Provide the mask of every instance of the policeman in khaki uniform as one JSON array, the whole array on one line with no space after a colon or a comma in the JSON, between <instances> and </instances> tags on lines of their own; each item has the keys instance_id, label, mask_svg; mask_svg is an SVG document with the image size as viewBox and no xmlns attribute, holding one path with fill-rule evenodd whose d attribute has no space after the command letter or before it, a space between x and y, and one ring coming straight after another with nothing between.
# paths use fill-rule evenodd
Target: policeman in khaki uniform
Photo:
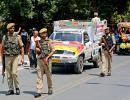
<instances>
[{"instance_id":1,"label":"policeman in khaki uniform","mask_svg":"<svg viewBox=\"0 0 130 100\"><path fill-rule=\"evenodd\" d=\"M111 34L110 35L109 28L110 27L106 27L104 28L105 30L105 35L102 36L100 43L101 46L102 44L102 63L100 76L103 77L106 75L109 76L111 76L111 72L112 62L112 58L113 50L115 46L116 43L115 40L114 36Z\"/></svg>"},{"instance_id":2,"label":"policeman in khaki uniform","mask_svg":"<svg viewBox=\"0 0 130 100\"><path fill-rule=\"evenodd\" d=\"M7 34L3 36L2 43L2 54L6 55L5 56L5 65L6 69L7 77L8 82L9 90L6 94L7 95L13 95L14 93L14 88L16 91L16 95L20 95L19 83L18 80L17 71L19 59L18 55L20 54L20 49L21 51L22 58L21 61L22 65L24 62L24 46L21 39L21 36L19 35L15 32L14 33L15 27L14 28L15 24L13 23L9 23L7 26L7 30L8 30Z\"/></svg>"},{"instance_id":3,"label":"policeman in khaki uniform","mask_svg":"<svg viewBox=\"0 0 130 100\"><path fill-rule=\"evenodd\" d=\"M55 50L52 47L49 43L49 41L47 39L46 34L47 30L48 29L44 28L39 31L39 32L41 36L41 40L36 42L36 46L37 46L36 50L37 54L37 84L36 82L37 93L33 96L36 98L41 96L43 85L43 77L44 73L45 73L47 77L48 89L48 93L50 96L53 92L52 87L52 72L51 74L52 70L51 57L53 54Z\"/></svg>"}]
</instances>

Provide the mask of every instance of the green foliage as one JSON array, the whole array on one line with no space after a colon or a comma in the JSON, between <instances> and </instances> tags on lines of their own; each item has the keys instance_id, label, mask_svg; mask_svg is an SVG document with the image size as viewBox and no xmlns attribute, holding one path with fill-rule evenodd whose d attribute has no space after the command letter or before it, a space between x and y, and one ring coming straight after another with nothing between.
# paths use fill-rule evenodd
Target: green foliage
<instances>
[{"instance_id":1,"label":"green foliage","mask_svg":"<svg viewBox=\"0 0 130 100\"><path fill-rule=\"evenodd\" d=\"M112 14L111 17L112 22L118 23L119 22L126 21L130 21L130 1L127 1L126 8L128 9L126 10L121 14L118 12L117 11Z\"/></svg>"},{"instance_id":2,"label":"green foliage","mask_svg":"<svg viewBox=\"0 0 130 100\"><path fill-rule=\"evenodd\" d=\"M33 24L31 25L38 24L40 28L41 27L51 25L46 23L51 23L55 20L66 19L78 19L85 20L93 17L93 12L97 11L99 12L99 16L104 19L104 18L111 22L111 21L115 23L128 19L130 19L130 1L128 0L1 0L0 3L0 15L5 21L10 22L20 23L27 26L31 26L28 24Z\"/></svg>"}]
</instances>

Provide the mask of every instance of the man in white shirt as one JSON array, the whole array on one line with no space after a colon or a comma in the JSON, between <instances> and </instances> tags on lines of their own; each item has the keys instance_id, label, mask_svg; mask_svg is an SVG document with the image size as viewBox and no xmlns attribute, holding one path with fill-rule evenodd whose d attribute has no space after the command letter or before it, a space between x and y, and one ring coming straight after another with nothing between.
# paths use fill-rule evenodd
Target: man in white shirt
<instances>
[{"instance_id":1,"label":"man in white shirt","mask_svg":"<svg viewBox=\"0 0 130 100\"><path fill-rule=\"evenodd\" d=\"M36 45L36 41L39 41L40 39L40 37L38 35L38 31L34 30L36 31L33 31L33 35L30 40L30 51L29 55L30 61L30 66L31 68L34 67L36 68L37 66L37 60L35 51Z\"/></svg>"},{"instance_id":2,"label":"man in white shirt","mask_svg":"<svg viewBox=\"0 0 130 100\"><path fill-rule=\"evenodd\" d=\"M98 13L96 12L94 12L94 18L92 18L92 22L95 24L98 24L100 22L100 18L98 17Z\"/></svg>"}]
</instances>

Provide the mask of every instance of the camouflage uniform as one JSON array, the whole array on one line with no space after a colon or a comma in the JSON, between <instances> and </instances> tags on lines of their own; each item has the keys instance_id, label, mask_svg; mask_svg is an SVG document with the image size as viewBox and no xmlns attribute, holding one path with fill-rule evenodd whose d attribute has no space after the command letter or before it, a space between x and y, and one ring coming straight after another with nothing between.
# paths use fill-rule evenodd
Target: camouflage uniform
<instances>
[{"instance_id":1,"label":"camouflage uniform","mask_svg":"<svg viewBox=\"0 0 130 100\"><path fill-rule=\"evenodd\" d=\"M102 48L102 62L101 71L100 75L103 76L107 75L110 76L111 74L112 63L112 59L113 49L111 48L114 48L116 43L115 40L114 36L110 34L106 35L104 35L101 40L101 43L104 43L103 39L104 37L105 42L106 40L107 46L106 45L102 46L103 50ZM108 51L112 50L111 51L111 52Z\"/></svg>"},{"instance_id":2,"label":"camouflage uniform","mask_svg":"<svg viewBox=\"0 0 130 100\"><path fill-rule=\"evenodd\" d=\"M17 77L18 79L17 74L17 70L19 59L18 55L20 54L20 47L24 46L23 45L21 38L22 37L14 33L13 36L9 36L8 34L3 36L2 43L3 47L4 46L5 62L7 76L8 82L9 90L14 90L14 85L16 89L19 88L19 83Z\"/></svg>"},{"instance_id":3,"label":"camouflage uniform","mask_svg":"<svg viewBox=\"0 0 130 100\"><path fill-rule=\"evenodd\" d=\"M47 39L45 40L41 39L40 41L41 49L41 53L38 55L37 60L37 65L38 63L37 70L37 82L36 87L38 91L36 92L41 93L43 86L43 77L44 73L45 73L47 77L48 89L51 90L52 90L52 72L51 74L52 70L52 62L50 57L47 65L43 60L44 59L53 51L53 49L50 44L49 44Z\"/></svg>"}]
</instances>

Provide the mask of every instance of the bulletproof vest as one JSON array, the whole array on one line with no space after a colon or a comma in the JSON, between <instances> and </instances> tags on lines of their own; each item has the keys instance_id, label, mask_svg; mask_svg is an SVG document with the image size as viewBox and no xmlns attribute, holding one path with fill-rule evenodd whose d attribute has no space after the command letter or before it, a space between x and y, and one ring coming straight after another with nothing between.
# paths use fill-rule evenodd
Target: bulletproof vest
<instances>
[{"instance_id":1,"label":"bulletproof vest","mask_svg":"<svg viewBox=\"0 0 130 100\"><path fill-rule=\"evenodd\" d=\"M110 50L113 45L112 36L107 36L106 39L106 41L108 45L108 46Z\"/></svg>"},{"instance_id":2,"label":"bulletproof vest","mask_svg":"<svg viewBox=\"0 0 130 100\"><path fill-rule=\"evenodd\" d=\"M42 40L40 41L41 49L41 57L43 58L47 56L50 52L49 43L48 45L48 40Z\"/></svg>"},{"instance_id":3,"label":"bulletproof vest","mask_svg":"<svg viewBox=\"0 0 130 100\"><path fill-rule=\"evenodd\" d=\"M4 48L5 48L4 51L5 55L16 55L20 54L20 47L19 47L17 35L11 37L13 38L10 40L9 40L7 35L5 35Z\"/></svg>"}]
</instances>

